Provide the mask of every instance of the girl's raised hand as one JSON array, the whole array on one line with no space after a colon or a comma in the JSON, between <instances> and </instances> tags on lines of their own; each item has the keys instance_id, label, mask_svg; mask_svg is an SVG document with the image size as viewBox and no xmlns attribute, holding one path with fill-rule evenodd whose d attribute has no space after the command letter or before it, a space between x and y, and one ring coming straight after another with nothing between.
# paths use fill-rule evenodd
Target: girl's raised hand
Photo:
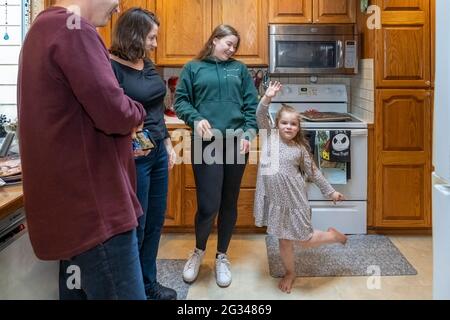
<instances>
[{"instance_id":1,"label":"girl's raised hand","mask_svg":"<svg viewBox=\"0 0 450 320\"><path fill-rule=\"evenodd\" d=\"M266 96L271 99L271 98L275 97L277 93L281 90L282 86L282 84L278 81L270 81L269 86L266 91L265 93L265 97Z\"/></svg>"}]
</instances>

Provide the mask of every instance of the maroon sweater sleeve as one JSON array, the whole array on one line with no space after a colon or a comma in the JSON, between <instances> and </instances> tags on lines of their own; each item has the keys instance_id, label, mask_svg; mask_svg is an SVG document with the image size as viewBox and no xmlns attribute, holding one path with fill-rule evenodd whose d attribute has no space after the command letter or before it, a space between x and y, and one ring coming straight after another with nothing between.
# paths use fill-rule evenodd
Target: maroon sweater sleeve
<instances>
[{"instance_id":1,"label":"maroon sweater sleeve","mask_svg":"<svg viewBox=\"0 0 450 320\"><path fill-rule=\"evenodd\" d=\"M51 54L50 61L56 64L64 74L65 78L59 81L68 81L67 85L72 89L76 97L94 123L95 127L107 134L117 134L126 135L130 133L132 129L143 122L146 114L142 105L126 96L119 85L111 67L108 53L101 39L94 28L87 24L83 24L81 29L64 32L57 36L51 45ZM67 55L67 52L74 52L74 55ZM58 77L57 73L49 76Z\"/></svg>"}]
</instances>

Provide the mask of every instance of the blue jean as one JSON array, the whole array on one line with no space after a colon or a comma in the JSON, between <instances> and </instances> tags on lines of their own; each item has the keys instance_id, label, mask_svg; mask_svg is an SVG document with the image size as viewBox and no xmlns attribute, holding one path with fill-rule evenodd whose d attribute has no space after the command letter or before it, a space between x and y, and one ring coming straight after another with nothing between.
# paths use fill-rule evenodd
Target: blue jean
<instances>
[{"instance_id":1,"label":"blue jean","mask_svg":"<svg viewBox=\"0 0 450 320\"><path fill-rule=\"evenodd\" d=\"M138 199L143 209L144 214L139 219L139 224L137 228L137 234L141 265L146 292L155 285L157 278L157 269L156 262L160 238L165 217L166 205L168 189L168 155L164 144L164 140L158 140L155 147L147 156L137 158L135 161L137 173L137 193Z\"/></svg>"},{"instance_id":2,"label":"blue jean","mask_svg":"<svg viewBox=\"0 0 450 320\"><path fill-rule=\"evenodd\" d=\"M145 300L146 296L143 282L138 250L136 234L136 229L131 231L117 235L103 243L69 260L60 261L59 282L59 292L61 300L135 300ZM74 285L77 283L76 278L78 278L81 286Z\"/></svg>"}]
</instances>

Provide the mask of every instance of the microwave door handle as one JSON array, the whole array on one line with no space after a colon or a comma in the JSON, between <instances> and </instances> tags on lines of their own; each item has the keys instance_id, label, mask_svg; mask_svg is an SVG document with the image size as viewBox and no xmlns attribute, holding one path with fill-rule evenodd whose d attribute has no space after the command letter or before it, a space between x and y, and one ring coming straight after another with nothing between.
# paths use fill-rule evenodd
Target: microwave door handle
<instances>
[{"instance_id":1,"label":"microwave door handle","mask_svg":"<svg viewBox=\"0 0 450 320\"><path fill-rule=\"evenodd\" d=\"M343 68L343 61L344 63L343 54L344 56L343 47L343 41L339 40L338 39L336 47L337 49L337 64L336 62L337 69L339 69Z\"/></svg>"}]
</instances>

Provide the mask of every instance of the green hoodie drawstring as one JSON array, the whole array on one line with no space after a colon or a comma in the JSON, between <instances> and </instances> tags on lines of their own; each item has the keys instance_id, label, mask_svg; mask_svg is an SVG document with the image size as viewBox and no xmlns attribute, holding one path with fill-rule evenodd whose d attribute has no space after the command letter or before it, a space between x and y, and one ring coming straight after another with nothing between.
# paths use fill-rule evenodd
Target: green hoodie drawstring
<instances>
[{"instance_id":1,"label":"green hoodie drawstring","mask_svg":"<svg viewBox=\"0 0 450 320\"><path fill-rule=\"evenodd\" d=\"M218 62L215 58L216 67L216 71L219 83L219 100L223 100L221 98L222 89L221 88L221 81L219 71Z\"/></svg>"}]
</instances>

